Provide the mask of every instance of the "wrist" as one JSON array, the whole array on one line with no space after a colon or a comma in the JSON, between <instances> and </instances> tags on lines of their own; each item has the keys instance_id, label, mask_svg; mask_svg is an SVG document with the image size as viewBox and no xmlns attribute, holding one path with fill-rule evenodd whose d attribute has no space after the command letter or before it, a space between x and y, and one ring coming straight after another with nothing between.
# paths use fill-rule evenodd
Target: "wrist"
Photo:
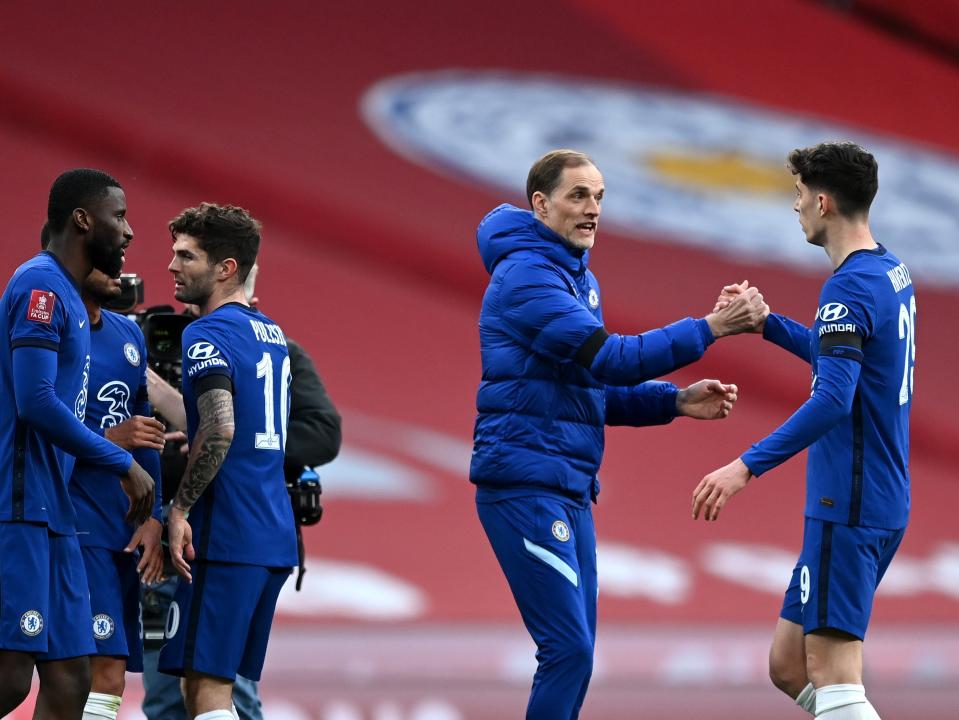
<instances>
[{"instance_id":1,"label":"wrist","mask_svg":"<svg viewBox=\"0 0 959 720\"><path fill-rule=\"evenodd\" d=\"M717 313L710 313L704 318L714 338L717 339L728 334L724 325Z\"/></svg>"},{"instance_id":2,"label":"wrist","mask_svg":"<svg viewBox=\"0 0 959 720\"><path fill-rule=\"evenodd\" d=\"M185 519L188 518L190 508L182 506L179 501L175 500L172 505L169 512L169 517L181 517Z\"/></svg>"}]
</instances>

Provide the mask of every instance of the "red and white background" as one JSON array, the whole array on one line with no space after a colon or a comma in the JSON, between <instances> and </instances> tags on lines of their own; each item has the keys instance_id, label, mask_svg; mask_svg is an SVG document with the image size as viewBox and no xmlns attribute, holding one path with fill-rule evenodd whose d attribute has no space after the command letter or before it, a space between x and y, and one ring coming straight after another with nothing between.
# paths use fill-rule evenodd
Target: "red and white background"
<instances>
[{"instance_id":1,"label":"red and white background","mask_svg":"<svg viewBox=\"0 0 959 720\"><path fill-rule=\"evenodd\" d=\"M6 276L36 249L50 182L63 169L83 165L105 168L124 183L135 237L125 269L144 276L148 305L172 301L166 222L184 207L205 200L243 204L265 223L258 292L263 308L312 354L344 418L344 451L322 471L326 516L305 534L309 558L303 591L284 590L261 689L268 717L325 720L460 720L520 716L533 667L532 648L475 515L467 471L479 368L476 317L486 277L475 250L474 227L485 212L503 200L522 204L526 168L545 149L567 145L591 152L606 175L608 199L593 259L610 328L635 332L708 311L721 285L749 278L778 312L810 318L828 266L820 250L806 245L791 209L791 179L782 162L790 148L828 138L856 138L876 151L881 166L873 229L913 270L919 305L912 444L913 511L910 529L877 599L866 650L867 684L885 718L954 718L949 689L959 681L959 535L954 521L959 434L952 406L959 272L959 69L953 60L811 1L657 4L581 1L388 4L362 1L344 4L232 2L95 5L41 2L6 6L0 28L0 194L4 206L3 266ZM680 384L711 375L740 384L741 401L728 422L609 431L599 506L600 626L593 686L582 715L589 718L802 717L766 681L766 645L800 541L804 462L799 457L754 483L711 525L691 521L688 502L697 480L779 424L808 394L809 368L751 336L722 341L701 362L671 378ZM139 680L131 675L122 718L138 717Z\"/></svg>"}]
</instances>

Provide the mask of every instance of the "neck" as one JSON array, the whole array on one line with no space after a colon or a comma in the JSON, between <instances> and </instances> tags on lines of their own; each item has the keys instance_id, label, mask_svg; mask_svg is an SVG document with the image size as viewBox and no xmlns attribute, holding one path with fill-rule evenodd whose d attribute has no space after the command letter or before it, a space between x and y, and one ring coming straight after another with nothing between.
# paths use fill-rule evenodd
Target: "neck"
<instances>
[{"instance_id":1,"label":"neck","mask_svg":"<svg viewBox=\"0 0 959 720\"><path fill-rule=\"evenodd\" d=\"M89 318L91 326L96 325L101 319L102 310L100 302L84 291L81 296Z\"/></svg>"},{"instance_id":2,"label":"neck","mask_svg":"<svg viewBox=\"0 0 959 720\"><path fill-rule=\"evenodd\" d=\"M834 269L838 268L851 253L860 250L875 250L878 246L872 236L867 220L843 220L837 222L836 226L830 229L827 234L827 238L824 247Z\"/></svg>"},{"instance_id":3,"label":"neck","mask_svg":"<svg viewBox=\"0 0 959 720\"><path fill-rule=\"evenodd\" d=\"M71 275L77 285L81 285L93 269L92 263L86 255L82 239L78 237L68 237L65 233L52 238L46 250L55 256Z\"/></svg>"},{"instance_id":4,"label":"neck","mask_svg":"<svg viewBox=\"0 0 959 720\"><path fill-rule=\"evenodd\" d=\"M209 314L225 304L233 302L237 302L244 305L248 305L243 286L239 285L227 291L216 287L205 303L199 305L200 315L204 316Z\"/></svg>"}]
</instances>

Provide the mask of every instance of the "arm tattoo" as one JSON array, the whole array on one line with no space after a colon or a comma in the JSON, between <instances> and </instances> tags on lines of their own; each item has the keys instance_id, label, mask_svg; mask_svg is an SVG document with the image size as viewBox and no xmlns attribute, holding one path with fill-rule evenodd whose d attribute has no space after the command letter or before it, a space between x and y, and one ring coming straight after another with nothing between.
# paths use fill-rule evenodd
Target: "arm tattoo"
<instances>
[{"instance_id":1,"label":"arm tattoo","mask_svg":"<svg viewBox=\"0 0 959 720\"><path fill-rule=\"evenodd\" d=\"M202 394L197 401L199 424L190 452L187 467L175 500L175 506L185 511L189 510L212 481L223 462L232 442L234 423L233 397L229 391L222 389L212 389Z\"/></svg>"}]
</instances>

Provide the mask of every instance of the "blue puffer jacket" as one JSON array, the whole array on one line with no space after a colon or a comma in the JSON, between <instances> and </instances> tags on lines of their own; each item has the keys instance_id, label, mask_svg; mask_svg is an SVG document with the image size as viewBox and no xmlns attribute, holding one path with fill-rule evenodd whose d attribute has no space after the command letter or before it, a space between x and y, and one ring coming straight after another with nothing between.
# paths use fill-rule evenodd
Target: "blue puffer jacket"
<instances>
[{"instance_id":1,"label":"blue puffer jacket","mask_svg":"<svg viewBox=\"0 0 959 720\"><path fill-rule=\"evenodd\" d=\"M588 266L588 253L569 249L560 237L527 211L503 204L485 216L477 231L479 250L491 279L483 300L479 324L482 361L470 479L487 494L497 491L512 495L526 491L552 491L577 499L596 498L599 491L597 473L603 454L605 425L648 425L669 422L675 415L676 387L670 383L644 382L697 360L714 339L705 321L688 319L639 335L608 334L603 326L598 282Z\"/></svg>"}]
</instances>

